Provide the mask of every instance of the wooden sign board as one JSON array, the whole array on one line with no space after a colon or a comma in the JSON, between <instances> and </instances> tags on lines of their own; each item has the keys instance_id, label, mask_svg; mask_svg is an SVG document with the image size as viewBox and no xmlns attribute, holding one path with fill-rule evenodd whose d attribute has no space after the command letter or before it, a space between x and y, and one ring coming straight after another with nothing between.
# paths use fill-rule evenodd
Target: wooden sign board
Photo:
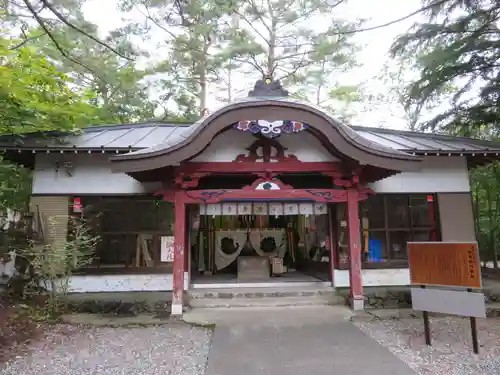
<instances>
[{"instance_id":1,"label":"wooden sign board","mask_svg":"<svg viewBox=\"0 0 500 375\"><path fill-rule=\"evenodd\" d=\"M470 288L482 288L478 247L477 242L408 242L408 250L411 284L414 285L433 285L457 287Z\"/></svg>"}]
</instances>

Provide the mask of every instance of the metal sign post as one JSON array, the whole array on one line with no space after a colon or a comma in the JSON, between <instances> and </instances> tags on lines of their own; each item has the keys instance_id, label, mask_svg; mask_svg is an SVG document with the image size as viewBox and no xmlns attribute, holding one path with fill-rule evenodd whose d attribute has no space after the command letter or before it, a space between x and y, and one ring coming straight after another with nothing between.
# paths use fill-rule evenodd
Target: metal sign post
<instances>
[{"instance_id":1,"label":"metal sign post","mask_svg":"<svg viewBox=\"0 0 500 375\"><path fill-rule=\"evenodd\" d=\"M478 336L477 332L476 317L470 317L471 334L472 336L473 352L478 355L479 351ZM469 287L468 292L472 292L472 288L471 290Z\"/></svg>"},{"instance_id":2,"label":"metal sign post","mask_svg":"<svg viewBox=\"0 0 500 375\"><path fill-rule=\"evenodd\" d=\"M431 346L431 332L430 327L429 316L428 311L423 311L424 329L425 339L426 345ZM425 287L423 284L420 288L425 289Z\"/></svg>"}]
</instances>

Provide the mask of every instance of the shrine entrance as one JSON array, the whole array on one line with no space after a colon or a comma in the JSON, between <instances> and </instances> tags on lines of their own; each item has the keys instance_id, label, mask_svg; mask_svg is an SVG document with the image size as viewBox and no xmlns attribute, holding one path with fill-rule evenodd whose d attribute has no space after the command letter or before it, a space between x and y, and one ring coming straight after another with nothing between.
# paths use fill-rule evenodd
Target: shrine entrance
<instances>
[{"instance_id":1,"label":"shrine entrance","mask_svg":"<svg viewBox=\"0 0 500 375\"><path fill-rule=\"evenodd\" d=\"M332 254L330 246L330 224L329 207L326 203L310 202L272 201L274 202L238 202L202 205L198 206L199 212L198 225L191 226L190 241L190 268L192 285L200 288L205 284L216 284L232 286L251 283L274 283L292 282L299 283L332 282Z\"/></svg>"},{"instance_id":2,"label":"shrine entrance","mask_svg":"<svg viewBox=\"0 0 500 375\"><path fill-rule=\"evenodd\" d=\"M336 249L333 242L330 215L334 206L341 203L345 205L345 217L342 224L349 266L350 301L354 309L362 309L364 305L361 266L362 252L359 213L359 202L372 194L369 184L401 172L418 171L421 167L421 158L379 144L361 136L348 126L337 121L319 108L288 96L278 81L267 77L257 82L248 96L223 107L177 133L167 141L151 148L111 157L113 171L126 173L139 181L160 183L164 187L156 193L175 205L172 315L182 315L186 274L195 280L207 277L226 277L236 280L284 278L293 273L321 280L331 276ZM325 212L321 215L317 212L322 206Z\"/></svg>"}]
</instances>

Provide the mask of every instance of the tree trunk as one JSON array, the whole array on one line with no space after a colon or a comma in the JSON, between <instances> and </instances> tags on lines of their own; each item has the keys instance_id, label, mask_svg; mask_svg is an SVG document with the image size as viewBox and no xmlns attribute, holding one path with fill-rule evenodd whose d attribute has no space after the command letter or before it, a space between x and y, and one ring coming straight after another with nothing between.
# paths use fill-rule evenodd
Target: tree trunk
<instances>
[{"instance_id":1,"label":"tree trunk","mask_svg":"<svg viewBox=\"0 0 500 375\"><path fill-rule=\"evenodd\" d=\"M276 17L273 13L271 5L269 1L268 2L269 13L271 17L271 25L269 39L269 50L266 70L269 77L273 78L274 72L274 66L276 58L275 53L276 55L276 45L277 23L278 23Z\"/></svg>"},{"instance_id":2,"label":"tree trunk","mask_svg":"<svg viewBox=\"0 0 500 375\"><path fill-rule=\"evenodd\" d=\"M228 102L231 103L232 101L232 69L231 67L228 71L228 85L227 89L228 93Z\"/></svg>"},{"instance_id":3,"label":"tree trunk","mask_svg":"<svg viewBox=\"0 0 500 375\"><path fill-rule=\"evenodd\" d=\"M491 169L492 167L494 177L496 182L495 186L496 186L495 212L494 216L495 228L496 229L491 231L494 232L494 239L493 248L491 249L492 253L493 261L493 266L496 270L499 268L498 259L498 253L496 247L497 238L498 232L497 232L499 228L498 225L500 211L499 209L500 197L500 193L499 189L500 185L500 174L498 168L498 163L493 163Z\"/></svg>"},{"instance_id":4,"label":"tree trunk","mask_svg":"<svg viewBox=\"0 0 500 375\"><path fill-rule=\"evenodd\" d=\"M105 86L100 86L99 91L100 91L103 102L104 107L107 107L109 104L109 100L107 87Z\"/></svg>"},{"instance_id":5,"label":"tree trunk","mask_svg":"<svg viewBox=\"0 0 500 375\"><path fill-rule=\"evenodd\" d=\"M480 232L479 217L480 214L479 209L479 182L475 180L475 187L474 185L475 190L475 194L473 195L473 199L474 207L473 205L474 213L474 217L475 231L478 236Z\"/></svg>"},{"instance_id":6,"label":"tree trunk","mask_svg":"<svg viewBox=\"0 0 500 375\"><path fill-rule=\"evenodd\" d=\"M325 65L326 63L323 59L321 66L321 72L317 83L316 98L316 105L318 105L318 107L321 103L321 91L324 83L325 69Z\"/></svg>"},{"instance_id":7,"label":"tree trunk","mask_svg":"<svg viewBox=\"0 0 500 375\"><path fill-rule=\"evenodd\" d=\"M57 294L57 288L56 284L55 279L52 278L50 281L51 288L50 295L50 302L49 300L50 308L50 313L52 317L56 316L57 312L58 297Z\"/></svg>"},{"instance_id":8,"label":"tree trunk","mask_svg":"<svg viewBox=\"0 0 500 375\"><path fill-rule=\"evenodd\" d=\"M480 228L480 216L479 195L480 185L478 179L472 176L471 180L471 184L473 191L472 197L473 201L473 212L475 232L477 237L478 243L481 235ZM487 262L481 255L481 250L480 252L480 260L483 264L485 267ZM481 246L480 242L478 246ZM477 178L477 172L476 175Z\"/></svg>"},{"instance_id":9,"label":"tree trunk","mask_svg":"<svg viewBox=\"0 0 500 375\"><path fill-rule=\"evenodd\" d=\"M320 84L319 83L316 89L316 105L318 105L318 107L321 103L321 93L322 85Z\"/></svg>"},{"instance_id":10,"label":"tree trunk","mask_svg":"<svg viewBox=\"0 0 500 375\"><path fill-rule=\"evenodd\" d=\"M207 61L208 51L210 44L209 38L205 37L204 44L203 53L201 57L201 61L200 61L198 66L199 72L199 80L200 90L199 94L200 108L200 115L203 116L205 112L207 104Z\"/></svg>"},{"instance_id":11,"label":"tree trunk","mask_svg":"<svg viewBox=\"0 0 500 375\"><path fill-rule=\"evenodd\" d=\"M488 246L490 255L491 253L493 263L495 268L499 267L495 259L496 255L495 248L495 228L493 208L492 195L490 184L485 185L486 195L486 206L489 226L488 241Z\"/></svg>"},{"instance_id":12,"label":"tree trunk","mask_svg":"<svg viewBox=\"0 0 500 375\"><path fill-rule=\"evenodd\" d=\"M206 77L206 73L204 69L203 68L200 72L200 92L199 96L200 104L200 115L204 116L203 115L206 108L207 87Z\"/></svg>"}]
</instances>

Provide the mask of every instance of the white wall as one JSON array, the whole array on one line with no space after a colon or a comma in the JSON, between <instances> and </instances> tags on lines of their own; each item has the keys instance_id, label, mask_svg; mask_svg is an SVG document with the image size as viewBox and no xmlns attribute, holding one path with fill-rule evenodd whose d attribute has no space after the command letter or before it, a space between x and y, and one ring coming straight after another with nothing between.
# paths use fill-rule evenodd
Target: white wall
<instances>
[{"instance_id":1,"label":"white wall","mask_svg":"<svg viewBox=\"0 0 500 375\"><path fill-rule=\"evenodd\" d=\"M70 278L68 293L103 292L124 292L147 291L171 291L173 288L173 274L135 274L131 275L77 275ZM409 269L368 269L362 270L362 274L363 286L367 287L380 286L405 286L410 284ZM334 287L349 287L349 270L334 270ZM189 273L185 271L184 280L184 289L188 291L190 283Z\"/></svg>"},{"instance_id":2,"label":"white wall","mask_svg":"<svg viewBox=\"0 0 500 375\"><path fill-rule=\"evenodd\" d=\"M232 162L238 155L243 154L247 155L249 151L245 149L250 146L256 139L253 135L247 132L235 132L226 131L213 139L207 148L190 161L197 162Z\"/></svg>"},{"instance_id":3,"label":"white wall","mask_svg":"<svg viewBox=\"0 0 500 375\"><path fill-rule=\"evenodd\" d=\"M111 172L107 155L101 154L52 154L37 154L33 180L33 194L61 194L65 195L88 194L130 194L151 193L162 188L159 183L141 183L125 174ZM369 186L377 193L417 193L464 192L470 191L468 172L465 158L457 156L429 156L424 159L423 171L402 173L377 182ZM239 133L238 142L232 142L230 136L223 136L229 133L224 133L213 141L207 149L193 161L232 161L237 155L247 152L244 148L249 146L254 137L246 133ZM309 162L318 161L331 161L335 160L312 135L305 133L299 136L295 134L283 136L280 140L287 149L287 153L295 154L300 160ZM72 165L73 176L69 176L62 165L69 160ZM56 164L59 160L60 167L59 172L56 172ZM249 141L243 146L239 141Z\"/></svg>"},{"instance_id":4,"label":"white wall","mask_svg":"<svg viewBox=\"0 0 500 375\"><path fill-rule=\"evenodd\" d=\"M154 183L143 184L123 173L112 173L108 159L110 155L100 154L73 154L69 153L61 154L54 153L46 154L41 153L36 155L36 162L33 177L33 194L62 194L66 195L85 194L136 194L152 192L160 189L162 185ZM69 176L64 167L65 162L71 162L72 166L72 176ZM56 164L59 163L59 172L56 171Z\"/></svg>"},{"instance_id":5,"label":"white wall","mask_svg":"<svg viewBox=\"0 0 500 375\"><path fill-rule=\"evenodd\" d=\"M280 144L285 148L285 155L292 154L296 156L300 161L307 162L321 162L338 161L339 159L330 154L327 150L315 136L307 132L303 132L298 134L287 134L280 137L279 140Z\"/></svg>"},{"instance_id":6,"label":"white wall","mask_svg":"<svg viewBox=\"0 0 500 375\"><path fill-rule=\"evenodd\" d=\"M172 291L173 287L173 274L135 274L133 275L75 275L70 278L68 288L68 293L103 292L124 292L147 291ZM190 284L188 271L184 274L184 289L187 290Z\"/></svg>"},{"instance_id":7,"label":"white wall","mask_svg":"<svg viewBox=\"0 0 500 375\"><path fill-rule=\"evenodd\" d=\"M377 193L399 193L403 192L412 193L427 193L450 192L466 192L470 191L469 178L465 157L455 156L428 156L424 158L422 171L416 172L407 172L398 174L379 181L369 186Z\"/></svg>"},{"instance_id":8,"label":"white wall","mask_svg":"<svg viewBox=\"0 0 500 375\"><path fill-rule=\"evenodd\" d=\"M378 286L405 286L410 284L410 279L409 268L403 269L362 269L362 278L363 286L369 287ZM349 279L349 270L334 270L334 287L349 287L350 284Z\"/></svg>"},{"instance_id":9,"label":"white wall","mask_svg":"<svg viewBox=\"0 0 500 375\"><path fill-rule=\"evenodd\" d=\"M215 138L205 150L192 160L194 162L231 162L240 154L248 155L248 147L257 140L250 132L227 131ZM296 134L285 134L279 137L278 141L285 149L285 155L292 154L296 156L299 160L306 162L317 162L334 161L338 160L326 150L314 135L306 132Z\"/></svg>"}]
</instances>

